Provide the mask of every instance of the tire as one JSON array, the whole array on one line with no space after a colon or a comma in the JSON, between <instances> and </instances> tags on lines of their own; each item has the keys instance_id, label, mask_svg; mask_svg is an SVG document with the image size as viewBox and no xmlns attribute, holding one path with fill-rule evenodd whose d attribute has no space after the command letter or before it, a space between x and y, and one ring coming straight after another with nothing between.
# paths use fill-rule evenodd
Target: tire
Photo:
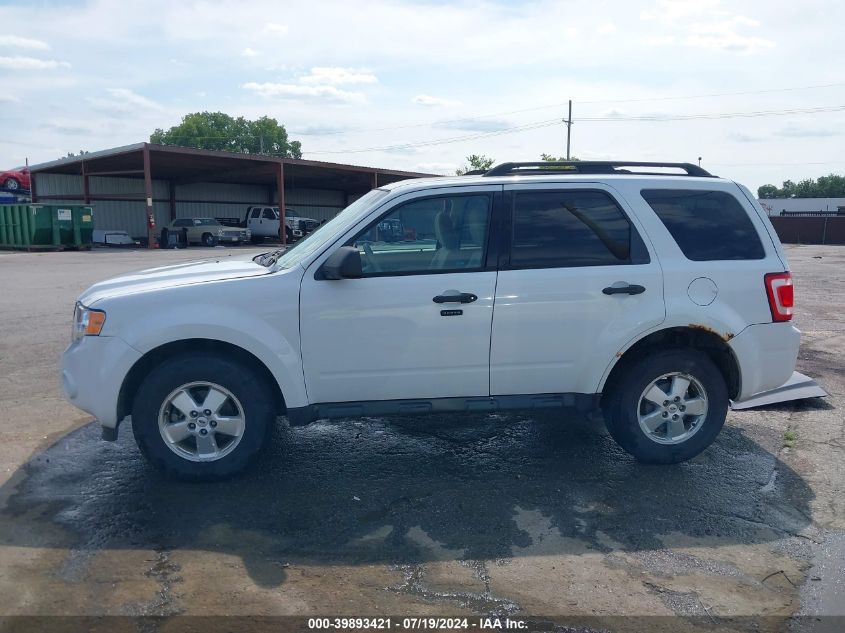
<instances>
[{"instance_id":1,"label":"tire","mask_svg":"<svg viewBox=\"0 0 845 633\"><path fill-rule=\"evenodd\" d=\"M18 180L12 177L9 177L4 181L3 186L6 189L10 191L16 191L20 189L20 184Z\"/></svg>"},{"instance_id":2,"label":"tire","mask_svg":"<svg viewBox=\"0 0 845 633\"><path fill-rule=\"evenodd\" d=\"M729 404L727 388L722 374L706 354L692 349L672 349L654 353L634 361L622 369L622 373L603 397L602 405L607 429L616 442L637 460L644 463L669 464L685 461L701 453L713 442L723 427ZM685 380L688 385L681 396L676 396L684 386ZM694 410L704 412L695 415L688 412ZM655 386L659 392L652 391Z\"/></svg>"},{"instance_id":3,"label":"tire","mask_svg":"<svg viewBox=\"0 0 845 633\"><path fill-rule=\"evenodd\" d=\"M264 242L264 238L263 237L255 236L251 236L250 241L251 243L256 245Z\"/></svg>"},{"instance_id":4,"label":"tire","mask_svg":"<svg viewBox=\"0 0 845 633\"><path fill-rule=\"evenodd\" d=\"M286 244L292 244L294 240L293 241L293 236L292 231L289 227L285 227Z\"/></svg>"},{"instance_id":5,"label":"tire","mask_svg":"<svg viewBox=\"0 0 845 633\"><path fill-rule=\"evenodd\" d=\"M202 233L202 244L207 247L211 247L216 246L217 242L216 238L212 234L208 233Z\"/></svg>"},{"instance_id":6,"label":"tire","mask_svg":"<svg viewBox=\"0 0 845 633\"><path fill-rule=\"evenodd\" d=\"M135 396L132 412L133 434L142 453L148 461L167 476L192 481L217 480L228 478L240 472L252 461L265 445L275 420L275 413L270 387L264 378L249 365L217 355L199 353L170 358L154 368L143 381ZM173 400L183 403L183 408L208 406L214 413L206 416L201 408L183 413ZM187 429L193 422L194 430ZM171 441L165 439L167 433Z\"/></svg>"},{"instance_id":7,"label":"tire","mask_svg":"<svg viewBox=\"0 0 845 633\"><path fill-rule=\"evenodd\" d=\"M161 248L170 248L170 245L168 243L168 236L169 232L167 228L163 228L160 237L159 244Z\"/></svg>"}]
</instances>

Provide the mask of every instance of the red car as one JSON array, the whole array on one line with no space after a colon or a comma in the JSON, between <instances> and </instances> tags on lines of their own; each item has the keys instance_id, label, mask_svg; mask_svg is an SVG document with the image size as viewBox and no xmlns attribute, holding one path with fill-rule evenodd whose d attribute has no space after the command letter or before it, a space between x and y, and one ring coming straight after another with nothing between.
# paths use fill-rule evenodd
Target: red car
<instances>
[{"instance_id":1,"label":"red car","mask_svg":"<svg viewBox=\"0 0 845 633\"><path fill-rule=\"evenodd\" d=\"M30 176L30 172L28 168L23 168L0 172L0 189L4 189L8 191L15 192L21 190L30 190L31 185Z\"/></svg>"}]
</instances>

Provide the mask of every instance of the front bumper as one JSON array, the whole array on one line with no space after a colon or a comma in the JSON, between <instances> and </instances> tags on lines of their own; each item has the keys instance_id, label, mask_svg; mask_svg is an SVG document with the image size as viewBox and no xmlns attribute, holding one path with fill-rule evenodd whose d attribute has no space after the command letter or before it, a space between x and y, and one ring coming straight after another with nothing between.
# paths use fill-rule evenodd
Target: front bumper
<instances>
[{"instance_id":1,"label":"front bumper","mask_svg":"<svg viewBox=\"0 0 845 633\"><path fill-rule=\"evenodd\" d=\"M795 368L800 342L800 331L789 322L750 325L727 343L732 348L740 370L740 391L735 400L742 401L762 392L781 387L791 377Z\"/></svg>"},{"instance_id":2,"label":"front bumper","mask_svg":"<svg viewBox=\"0 0 845 633\"><path fill-rule=\"evenodd\" d=\"M244 242L249 240L249 237L244 233L240 234L228 234L220 235L216 238L218 242L228 242L232 243L239 242Z\"/></svg>"},{"instance_id":3,"label":"front bumper","mask_svg":"<svg viewBox=\"0 0 845 633\"><path fill-rule=\"evenodd\" d=\"M104 336L85 336L70 344L62 355L61 366L61 381L66 398L77 407L95 417L100 424L111 429L116 428L119 421L117 417L118 397L125 377L131 368L141 357L141 353L136 350L119 338Z\"/></svg>"}]
</instances>

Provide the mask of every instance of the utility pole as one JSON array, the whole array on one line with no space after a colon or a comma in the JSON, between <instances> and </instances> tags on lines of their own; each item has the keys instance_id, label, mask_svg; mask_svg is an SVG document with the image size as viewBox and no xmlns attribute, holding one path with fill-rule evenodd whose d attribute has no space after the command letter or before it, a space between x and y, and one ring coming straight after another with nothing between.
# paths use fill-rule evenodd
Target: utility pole
<instances>
[{"instance_id":1,"label":"utility pole","mask_svg":"<svg viewBox=\"0 0 845 633\"><path fill-rule=\"evenodd\" d=\"M573 125L572 116L572 101L571 98L568 102L568 118L563 120L567 127L566 159L570 161L571 126Z\"/></svg>"}]
</instances>

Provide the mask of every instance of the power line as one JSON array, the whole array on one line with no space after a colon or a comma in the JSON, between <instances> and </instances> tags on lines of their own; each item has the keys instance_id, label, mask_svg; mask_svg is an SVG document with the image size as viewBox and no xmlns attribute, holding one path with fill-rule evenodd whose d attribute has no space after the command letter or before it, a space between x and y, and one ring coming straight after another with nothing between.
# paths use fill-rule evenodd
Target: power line
<instances>
[{"instance_id":1,"label":"power line","mask_svg":"<svg viewBox=\"0 0 845 633\"><path fill-rule=\"evenodd\" d=\"M845 110L845 105L837 106L824 106L813 108L795 108L779 110L679 115L610 116L598 117L582 117L577 121L590 122L663 122L697 120L714 120L734 118L756 118L760 117L824 113L841 111ZM559 119L550 119L489 132L424 141L377 147L337 150L317 150L303 152L307 154L324 154L357 153L373 151L384 151L415 148L473 140L506 134L531 130L565 123Z\"/></svg>"},{"instance_id":2,"label":"power line","mask_svg":"<svg viewBox=\"0 0 845 633\"><path fill-rule=\"evenodd\" d=\"M596 117L580 117L579 121L593 122L622 121L628 122L633 121L653 121L657 122L668 121L699 120L711 120L731 118L752 118L768 116L779 116L799 114L811 114L829 112L835 112L845 110L845 105L838 106L825 106L810 108L796 108L780 110L703 114L681 115L638 115L628 116L624 115Z\"/></svg>"},{"instance_id":3,"label":"power line","mask_svg":"<svg viewBox=\"0 0 845 633\"><path fill-rule=\"evenodd\" d=\"M314 136L330 136L370 132L388 131L424 127L440 127L496 117L555 108L561 108L567 106L567 102L548 104L534 107L452 119L374 128L353 128L328 132ZM586 105L653 102L677 100L686 100L730 96L737 96L829 88L845 86L845 82L829 83L795 87L787 87L748 91L740 91L702 94L626 99L590 100L577 102ZM291 134L298 134L304 136L313 136L292 130Z\"/></svg>"},{"instance_id":4,"label":"power line","mask_svg":"<svg viewBox=\"0 0 845 633\"><path fill-rule=\"evenodd\" d=\"M427 141L366 148L337 150L324 150L306 151L302 153L311 154L336 154L357 153L373 151L387 151L429 146L457 142L465 141L542 128L561 124L561 119L551 119L494 131Z\"/></svg>"}]
</instances>

